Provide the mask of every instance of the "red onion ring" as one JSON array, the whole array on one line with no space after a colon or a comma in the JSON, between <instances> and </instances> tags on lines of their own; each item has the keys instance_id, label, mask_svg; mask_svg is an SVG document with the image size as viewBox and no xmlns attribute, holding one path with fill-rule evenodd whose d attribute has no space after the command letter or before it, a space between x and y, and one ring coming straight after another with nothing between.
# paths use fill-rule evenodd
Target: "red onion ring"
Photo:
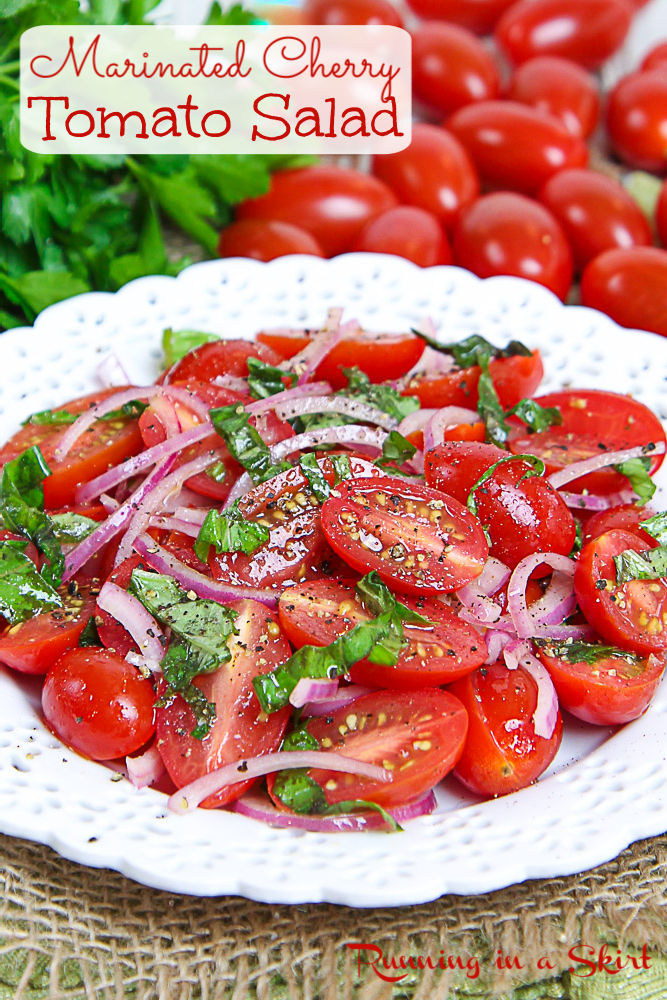
<instances>
[{"instance_id":1,"label":"red onion ring","mask_svg":"<svg viewBox=\"0 0 667 1000\"><path fill-rule=\"evenodd\" d=\"M512 573L508 586L508 609L515 626L517 635L520 639L536 636L554 636L553 630L550 626L565 619L574 609L576 602L573 586L574 562L567 557L558 553L548 552L529 555L519 562ZM529 579L535 569L545 563L556 571L543 597L529 608L526 601L526 590Z\"/></svg>"},{"instance_id":2,"label":"red onion ring","mask_svg":"<svg viewBox=\"0 0 667 1000\"><path fill-rule=\"evenodd\" d=\"M166 439L172 438L180 433L182 428L176 408L173 402L167 396L156 396L151 402L149 409L155 416L164 429Z\"/></svg>"},{"instance_id":3,"label":"red onion ring","mask_svg":"<svg viewBox=\"0 0 667 1000\"><path fill-rule=\"evenodd\" d=\"M398 421L382 410L354 398L342 395L328 396L319 396L313 395L289 402L277 404L275 410L277 416L284 420L288 420L301 416L317 413L333 412L338 413L356 420L377 425L390 430L398 427Z\"/></svg>"},{"instance_id":4,"label":"red onion ring","mask_svg":"<svg viewBox=\"0 0 667 1000\"><path fill-rule=\"evenodd\" d=\"M174 516L180 520L187 521L196 526L201 526L206 518L208 512L208 508L192 508L184 506L177 506L173 512Z\"/></svg>"},{"instance_id":5,"label":"red onion ring","mask_svg":"<svg viewBox=\"0 0 667 1000\"><path fill-rule=\"evenodd\" d=\"M432 408L421 408L410 413L402 419L397 428L400 434L405 437L413 433L424 430L429 421L439 410Z\"/></svg>"},{"instance_id":6,"label":"red onion ring","mask_svg":"<svg viewBox=\"0 0 667 1000\"><path fill-rule=\"evenodd\" d=\"M480 421L479 414L473 410L455 406L446 406L436 411L424 430L424 450L428 451L444 443L446 430L451 427L463 424L471 425Z\"/></svg>"},{"instance_id":7,"label":"red onion ring","mask_svg":"<svg viewBox=\"0 0 667 1000\"><path fill-rule=\"evenodd\" d=\"M149 526L177 532L196 538L199 534L200 526L190 521L182 520L176 517L172 517L167 515L152 515L149 520Z\"/></svg>"},{"instance_id":8,"label":"red onion ring","mask_svg":"<svg viewBox=\"0 0 667 1000\"><path fill-rule=\"evenodd\" d=\"M330 701L338 690L339 682L337 678L326 679L300 678L291 693L289 699L290 704L296 708L300 708L311 702Z\"/></svg>"},{"instance_id":9,"label":"red onion ring","mask_svg":"<svg viewBox=\"0 0 667 1000\"><path fill-rule=\"evenodd\" d=\"M652 446L646 445L629 448L613 452L608 451L584 460L568 465L549 476L547 480L554 489L558 489L564 485L592 472L597 471L611 465L616 465L632 458L660 456L665 453L665 442L659 442Z\"/></svg>"},{"instance_id":10,"label":"red onion ring","mask_svg":"<svg viewBox=\"0 0 667 1000\"><path fill-rule=\"evenodd\" d=\"M634 495L632 491L625 491L603 496L567 492L562 490L558 493L567 506L575 510L600 511L607 510L617 506L633 502Z\"/></svg>"},{"instance_id":11,"label":"red onion ring","mask_svg":"<svg viewBox=\"0 0 667 1000\"><path fill-rule=\"evenodd\" d=\"M485 636L485 640L487 644L487 657L485 663L492 664L498 661L505 647L513 638L509 633L502 631L488 630Z\"/></svg>"},{"instance_id":12,"label":"red onion ring","mask_svg":"<svg viewBox=\"0 0 667 1000\"><path fill-rule=\"evenodd\" d=\"M370 693L375 689L359 685L350 684L338 688L337 693L327 699L323 699L316 701L309 701L303 708L303 715L309 717L318 717L330 714L340 708L344 707L363 695Z\"/></svg>"},{"instance_id":13,"label":"red onion ring","mask_svg":"<svg viewBox=\"0 0 667 1000\"><path fill-rule=\"evenodd\" d=\"M306 397L313 396L319 397L329 395L332 391L331 385L325 381L319 381L295 386L266 398L257 400L247 405L246 411L253 415L258 415L269 411L282 404Z\"/></svg>"},{"instance_id":14,"label":"red onion ring","mask_svg":"<svg viewBox=\"0 0 667 1000\"><path fill-rule=\"evenodd\" d=\"M125 757L125 763L129 779L133 786L139 789L150 786L161 777L165 770L164 763L154 742L143 754L135 757Z\"/></svg>"},{"instance_id":15,"label":"red onion ring","mask_svg":"<svg viewBox=\"0 0 667 1000\"><path fill-rule=\"evenodd\" d=\"M534 656L529 643L518 640L513 640L505 645L503 652L508 669L513 670L520 666L530 674L537 686L537 702L533 717L533 722L536 735L549 740L552 736L557 722L559 706L556 691L549 673L539 659Z\"/></svg>"},{"instance_id":16,"label":"red onion ring","mask_svg":"<svg viewBox=\"0 0 667 1000\"><path fill-rule=\"evenodd\" d=\"M376 812L342 814L327 816L299 814L281 810L274 806L267 795L251 791L234 802L231 808L239 814L268 824L275 827L294 828L319 833L344 832L357 832L381 829L385 825L381 815ZM387 810L394 820L400 825L412 819L432 813L436 807L436 798L433 789L414 802Z\"/></svg>"},{"instance_id":17,"label":"red onion ring","mask_svg":"<svg viewBox=\"0 0 667 1000\"><path fill-rule=\"evenodd\" d=\"M247 395L248 391L248 384L245 378L228 374L224 374L216 376L211 380L214 384L232 391L237 392L243 395Z\"/></svg>"},{"instance_id":18,"label":"red onion ring","mask_svg":"<svg viewBox=\"0 0 667 1000\"><path fill-rule=\"evenodd\" d=\"M168 808L176 813L183 814L193 810L206 798L233 784L284 769L301 768L316 768L358 775L375 781L388 782L393 779L393 774L384 768L334 752L322 751L278 751L226 765L208 773L181 788L168 799Z\"/></svg>"},{"instance_id":19,"label":"red onion ring","mask_svg":"<svg viewBox=\"0 0 667 1000\"><path fill-rule=\"evenodd\" d=\"M381 453L383 444L388 435L386 431L355 424L344 425L317 429L293 436L275 444L270 449L272 461L277 462L295 452L315 448L323 444L339 444L347 446L354 446L358 444L374 446Z\"/></svg>"},{"instance_id":20,"label":"red onion ring","mask_svg":"<svg viewBox=\"0 0 667 1000\"><path fill-rule=\"evenodd\" d=\"M108 580L102 587L97 598L97 606L109 614L130 634L143 656L154 662L161 662L166 648L166 638L156 620L136 597Z\"/></svg>"}]
</instances>

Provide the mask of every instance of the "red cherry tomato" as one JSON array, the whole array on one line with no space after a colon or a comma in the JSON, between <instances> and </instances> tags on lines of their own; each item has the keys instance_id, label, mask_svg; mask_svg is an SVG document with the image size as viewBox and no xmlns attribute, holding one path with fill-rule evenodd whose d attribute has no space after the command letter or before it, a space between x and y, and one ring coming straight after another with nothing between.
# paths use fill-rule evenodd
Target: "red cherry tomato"
<instances>
[{"instance_id":1,"label":"red cherry tomato","mask_svg":"<svg viewBox=\"0 0 667 1000\"><path fill-rule=\"evenodd\" d=\"M483 181L492 186L533 194L552 176L562 169L586 165L588 158L587 148L581 139L572 135L555 119L533 108L511 101L485 101L461 109L448 120L448 127L467 149Z\"/></svg>"},{"instance_id":2,"label":"red cherry tomato","mask_svg":"<svg viewBox=\"0 0 667 1000\"><path fill-rule=\"evenodd\" d=\"M650 246L652 242L648 221L636 202L619 182L612 178L591 170L574 169L560 172L549 180L539 192L539 200L549 209L560 225L572 249L577 270L581 271L589 261L604 251L616 247Z\"/></svg>"},{"instance_id":3,"label":"red cherry tomato","mask_svg":"<svg viewBox=\"0 0 667 1000\"><path fill-rule=\"evenodd\" d=\"M204 402L211 408L223 406L238 401L245 401L247 397L239 392L219 386L212 382L205 382L190 378L182 380L178 379L169 381L177 388L184 389L193 396L193 402ZM164 441L167 435L159 413L149 405L139 418L139 427L144 445L148 448ZM200 419L188 406L179 401L173 404L183 431L200 424Z\"/></svg>"},{"instance_id":4,"label":"red cherry tomato","mask_svg":"<svg viewBox=\"0 0 667 1000\"><path fill-rule=\"evenodd\" d=\"M557 55L574 61L590 69L596 69L617 50L624 40L632 20L632 10L624 0L519 0L501 18L496 27L496 39L513 62L518 64L538 55Z\"/></svg>"},{"instance_id":5,"label":"red cherry tomato","mask_svg":"<svg viewBox=\"0 0 667 1000\"><path fill-rule=\"evenodd\" d=\"M637 718L644 712L654 695L665 668L664 658L653 655L647 657L635 657L629 654L616 656L602 656L593 662L574 662L553 653L547 645L539 650L539 656L549 672L557 692L560 705L576 717L588 723L606 726L622 725Z\"/></svg>"},{"instance_id":6,"label":"red cherry tomato","mask_svg":"<svg viewBox=\"0 0 667 1000\"><path fill-rule=\"evenodd\" d=\"M489 551L481 525L461 503L428 487L390 477L380 481L371 478L347 480L336 487L322 507L321 519L323 529L332 548L350 565L361 572L376 571L385 582L402 592L419 594L452 591L476 578L481 572Z\"/></svg>"},{"instance_id":7,"label":"red cherry tomato","mask_svg":"<svg viewBox=\"0 0 667 1000\"><path fill-rule=\"evenodd\" d=\"M318 242L328 257L346 251L363 227L370 219L396 205L396 199L388 187L379 180L359 171L338 167L314 166L273 173L268 194L244 202L237 211L237 218L244 220L248 219L277 220L299 226L309 232Z\"/></svg>"},{"instance_id":8,"label":"red cherry tomato","mask_svg":"<svg viewBox=\"0 0 667 1000\"><path fill-rule=\"evenodd\" d=\"M482 197L462 214L455 231L454 240L454 257L457 264L470 270L482 277L504 274L526 278L547 287L563 300L567 296L572 282L573 268L571 251L560 227L549 211L529 198L510 192L497 192Z\"/></svg>"},{"instance_id":9,"label":"red cherry tomato","mask_svg":"<svg viewBox=\"0 0 667 1000\"><path fill-rule=\"evenodd\" d=\"M464 622L449 608L435 598L403 597L402 602L429 620L430 626L404 624L404 634L408 641L395 666L383 666L361 660L350 669L352 681L374 687L410 689L415 687L444 685L463 676L483 663L487 654L486 645L474 628ZM354 584L339 580L317 580L297 585L282 593L279 604L280 625L297 649L304 645L326 646L358 624L372 618L354 592Z\"/></svg>"},{"instance_id":10,"label":"red cherry tomato","mask_svg":"<svg viewBox=\"0 0 667 1000\"><path fill-rule=\"evenodd\" d=\"M278 748L290 714L289 707L266 716L262 711L252 686L253 678L270 671L290 657L290 645L280 632L276 619L266 607L254 601L246 600L232 603L230 607L239 613L234 623L239 632L227 641L232 658L213 673L199 675L193 682L216 707L216 718L208 734L201 741L191 735L196 722L192 710L179 695L167 707L157 709L157 745L170 777L179 788L211 771L238 760L272 752ZM210 808L227 804L237 798L251 785L252 781L243 781L227 787L204 800L203 807Z\"/></svg>"},{"instance_id":11,"label":"red cherry tomato","mask_svg":"<svg viewBox=\"0 0 667 1000\"><path fill-rule=\"evenodd\" d=\"M450 230L462 209L472 203L479 194L479 182L475 168L467 152L458 140L446 130L430 124L414 123L411 144L406 149L396 153L374 157L372 165L373 173L390 187L401 202L420 207L435 214Z\"/></svg>"},{"instance_id":12,"label":"red cherry tomato","mask_svg":"<svg viewBox=\"0 0 667 1000\"><path fill-rule=\"evenodd\" d=\"M307 0L302 11L303 23L308 24L331 25L359 25L376 24L403 27L403 21L398 11L389 0Z\"/></svg>"},{"instance_id":13,"label":"red cherry tomato","mask_svg":"<svg viewBox=\"0 0 667 1000\"><path fill-rule=\"evenodd\" d=\"M659 68L667 69L667 40L655 46L647 53L642 62L640 68L643 72Z\"/></svg>"},{"instance_id":14,"label":"red cherry tomato","mask_svg":"<svg viewBox=\"0 0 667 1000\"><path fill-rule=\"evenodd\" d=\"M404 257L423 267L447 264L451 263L452 257L450 247L441 224L433 214L417 207L401 206L389 210L369 222L351 246L352 251L386 253Z\"/></svg>"},{"instance_id":15,"label":"red cherry tomato","mask_svg":"<svg viewBox=\"0 0 667 1000\"><path fill-rule=\"evenodd\" d=\"M659 237L664 247L667 248L667 181L664 181L659 195L656 207L656 214L655 219Z\"/></svg>"},{"instance_id":16,"label":"red cherry tomato","mask_svg":"<svg viewBox=\"0 0 667 1000\"><path fill-rule=\"evenodd\" d=\"M363 696L328 716L306 720L305 727L324 749L389 768L394 780L384 783L357 776L315 769L307 772L323 788L328 803L359 799L375 802L389 808L418 799L449 773L461 754L467 730L467 716L459 700L448 692L430 688L405 691L394 690L374 692Z\"/></svg>"},{"instance_id":17,"label":"red cherry tomato","mask_svg":"<svg viewBox=\"0 0 667 1000\"><path fill-rule=\"evenodd\" d=\"M553 735L548 739L535 735L533 716L537 703L537 686L531 675L521 667L511 671L500 662L483 667L451 686L451 690L462 702L469 715L469 728L464 750L454 771L455 776L467 787L477 794L485 796L509 794L527 786L543 773L556 755L562 738L562 720L559 711Z\"/></svg>"},{"instance_id":18,"label":"red cherry tomato","mask_svg":"<svg viewBox=\"0 0 667 1000\"><path fill-rule=\"evenodd\" d=\"M644 655L664 653L667 648L667 583L663 580L634 580L618 585L613 557L629 550L640 552L648 549L645 539L633 531L614 529L590 541L583 546L575 568L574 585L578 603L587 620L604 640L628 651Z\"/></svg>"},{"instance_id":19,"label":"red cherry tomato","mask_svg":"<svg viewBox=\"0 0 667 1000\"><path fill-rule=\"evenodd\" d=\"M624 162L636 168L663 173L667 170L667 73L660 69L632 74L623 78L609 94L606 117L607 130L612 147Z\"/></svg>"},{"instance_id":20,"label":"red cherry tomato","mask_svg":"<svg viewBox=\"0 0 667 1000\"><path fill-rule=\"evenodd\" d=\"M281 256L292 254L308 254L324 258L323 251L312 235L299 227L284 222L269 220L248 220L232 223L220 233L217 248L220 257L246 257L264 261L269 261Z\"/></svg>"},{"instance_id":21,"label":"red cherry tomato","mask_svg":"<svg viewBox=\"0 0 667 1000\"><path fill-rule=\"evenodd\" d=\"M543 459L549 474L571 464L600 454L603 450L614 451L654 443L666 442L665 433L659 420L647 407L628 396L601 390L564 390L537 397L537 402L544 407L556 407L562 415L562 426L555 425L542 432L531 434L512 417L509 422L515 424L509 439L509 448L514 454L530 453ZM604 495L628 488L628 479L609 468L604 468L567 484L568 491L580 492L584 489ZM663 455L652 459L652 474L662 465Z\"/></svg>"},{"instance_id":22,"label":"red cherry tomato","mask_svg":"<svg viewBox=\"0 0 667 1000\"><path fill-rule=\"evenodd\" d=\"M583 533L583 541L587 542L613 529L625 529L630 530L644 538L647 548L656 546L656 540L649 534L639 527L640 522L649 519L655 512L648 508L638 506L632 503L613 507L595 514L586 521Z\"/></svg>"},{"instance_id":23,"label":"red cherry tomato","mask_svg":"<svg viewBox=\"0 0 667 1000\"><path fill-rule=\"evenodd\" d=\"M478 365L463 369L456 368L442 375L416 375L402 391L402 395L412 395L419 398L421 407L438 409L449 405L476 408L478 400L477 388L481 370ZM522 399L533 395L544 376L544 369L539 350L527 356L519 355L491 360L489 367L490 374L503 409L511 408Z\"/></svg>"},{"instance_id":24,"label":"red cherry tomato","mask_svg":"<svg viewBox=\"0 0 667 1000\"><path fill-rule=\"evenodd\" d=\"M498 70L490 53L474 34L461 27L439 21L432 21L421 25L412 33L412 80L414 96L431 109L446 115L470 103L495 98L500 93L500 79Z\"/></svg>"},{"instance_id":25,"label":"red cherry tomato","mask_svg":"<svg viewBox=\"0 0 667 1000\"><path fill-rule=\"evenodd\" d=\"M532 467L528 462L518 461L501 464L493 474L474 494L480 520L488 529L492 554L512 568L525 557L534 553L551 551L566 555L570 554L575 538L575 523L572 515L561 498L543 477L530 475ZM492 444L453 441L437 447L425 455L425 476L428 484L466 504L471 490L485 471L498 461L507 457L506 453Z\"/></svg>"},{"instance_id":26,"label":"red cherry tomato","mask_svg":"<svg viewBox=\"0 0 667 1000\"><path fill-rule=\"evenodd\" d=\"M599 90L595 78L575 62L555 56L544 55L530 59L515 70L506 97L531 106L558 119L570 133L585 139L594 131L598 121L600 106Z\"/></svg>"},{"instance_id":27,"label":"red cherry tomato","mask_svg":"<svg viewBox=\"0 0 667 1000\"><path fill-rule=\"evenodd\" d=\"M256 358L270 365L277 365L281 358L263 344L239 339L231 339L206 343L190 351L169 369L164 380L170 383L194 380L200 382L212 381L216 376L228 374L237 377L244 377L248 375L248 358Z\"/></svg>"},{"instance_id":28,"label":"red cherry tomato","mask_svg":"<svg viewBox=\"0 0 667 1000\"><path fill-rule=\"evenodd\" d=\"M22 623L6 629L0 637L0 662L24 673L33 674L44 674L64 652L76 646L83 631L95 609L95 596L99 591L99 581L86 580L79 583L75 581L60 586L59 593L63 602L62 607L49 612L44 612Z\"/></svg>"},{"instance_id":29,"label":"red cherry tomato","mask_svg":"<svg viewBox=\"0 0 667 1000\"><path fill-rule=\"evenodd\" d=\"M120 656L107 650L83 648L67 651L51 668L46 678L42 692L42 707L46 720L59 738L79 752L95 760L108 760L130 754L144 745L154 733L154 693L152 684Z\"/></svg>"},{"instance_id":30,"label":"red cherry tomato","mask_svg":"<svg viewBox=\"0 0 667 1000\"><path fill-rule=\"evenodd\" d=\"M481 35L490 33L501 15L516 0L407 0L411 9L425 19L439 19L443 21L458 24L467 29Z\"/></svg>"},{"instance_id":31,"label":"red cherry tomato","mask_svg":"<svg viewBox=\"0 0 667 1000\"><path fill-rule=\"evenodd\" d=\"M634 247L627 249L614 249L604 252L589 263L583 273L581 284L581 299L583 304L604 312L622 326L647 330L667 336L667 303L664 290L667 286L667 250L653 247Z\"/></svg>"}]
</instances>

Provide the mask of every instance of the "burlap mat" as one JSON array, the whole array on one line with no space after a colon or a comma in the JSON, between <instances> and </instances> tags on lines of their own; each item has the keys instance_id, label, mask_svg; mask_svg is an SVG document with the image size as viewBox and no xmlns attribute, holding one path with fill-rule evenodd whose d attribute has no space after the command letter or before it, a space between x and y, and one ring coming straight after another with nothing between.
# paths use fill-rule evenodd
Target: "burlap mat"
<instances>
[{"instance_id":1,"label":"burlap mat","mask_svg":"<svg viewBox=\"0 0 667 1000\"><path fill-rule=\"evenodd\" d=\"M667 995L667 905L667 837L640 842L609 863L583 875L528 883L475 897L446 896L431 904L395 909L356 910L327 904L296 906L264 905L233 897L202 899L150 890L112 872L87 869L64 860L41 846L0 836L3 899L0 905L0 998L89 1000L219 998L226 1000L383 1000L388 997L433 1000L510 996L520 1000L663 1000ZM359 953L346 946L355 942L375 945L388 958L430 956L434 964L450 955L472 963L465 969L382 970L384 975L406 977L393 987L380 979L371 965L358 964L359 957L373 959L378 953ZM636 963L651 967L591 975L589 966L575 965L578 975L562 974L572 963L567 950L585 945L596 951L604 941L636 956ZM500 971L495 966L499 951L520 961L522 970ZM643 944L648 945L648 963L639 958Z\"/></svg>"}]
</instances>

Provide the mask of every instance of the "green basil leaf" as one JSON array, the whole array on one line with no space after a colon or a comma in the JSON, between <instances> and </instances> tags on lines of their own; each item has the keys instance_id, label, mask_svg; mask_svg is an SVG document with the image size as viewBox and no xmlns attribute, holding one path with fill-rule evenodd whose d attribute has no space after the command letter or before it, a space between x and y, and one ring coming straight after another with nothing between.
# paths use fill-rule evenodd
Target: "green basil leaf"
<instances>
[{"instance_id":1,"label":"green basil leaf","mask_svg":"<svg viewBox=\"0 0 667 1000\"><path fill-rule=\"evenodd\" d=\"M295 768L278 772L275 777L273 793L284 805L296 813L305 814L322 813L326 808L326 800L323 789L313 778L308 775L307 770Z\"/></svg>"},{"instance_id":2,"label":"green basil leaf","mask_svg":"<svg viewBox=\"0 0 667 1000\"><path fill-rule=\"evenodd\" d=\"M162 343L166 367L170 367L192 350L204 344L219 340L218 335L192 330L175 330L170 327L163 330Z\"/></svg>"},{"instance_id":3,"label":"green basil leaf","mask_svg":"<svg viewBox=\"0 0 667 1000\"><path fill-rule=\"evenodd\" d=\"M216 431L223 439L232 456L248 471L254 483L258 484L272 478L291 467L289 462L273 463L269 449L258 432L249 422L249 414L241 404L230 404L226 406L210 409L210 416Z\"/></svg>"},{"instance_id":4,"label":"green basil leaf","mask_svg":"<svg viewBox=\"0 0 667 1000\"><path fill-rule=\"evenodd\" d=\"M399 602L386 584L381 580L376 571L372 571L359 580L355 587L356 592L365 609L374 616L387 612L397 615L401 621L413 624L421 624L429 626L433 623L430 620Z\"/></svg>"},{"instance_id":5,"label":"green basil leaf","mask_svg":"<svg viewBox=\"0 0 667 1000\"><path fill-rule=\"evenodd\" d=\"M570 663L582 663L593 665L602 659L613 658L627 661L629 664L642 662L643 658L635 654L622 650L615 646L581 641L569 639L560 641L544 638L534 638L533 642L543 650L547 656L554 656L565 660Z\"/></svg>"},{"instance_id":6,"label":"green basil leaf","mask_svg":"<svg viewBox=\"0 0 667 1000\"><path fill-rule=\"evenodd\" d=\"M387 832L402 832L403 829L390 813L379 804L366 800L357 799L353 800L342 801L328 806L324 811L324 815L335 815L351 813L355 811L376 811L383 819L387 828Z\"/></svg>"},{"instance_id":7,"label":"green basil leaf","mask_svg":"<svg viewBox=\"0 0 667 1000\"><path fill-rule=\"evenodd\" d=\"M95 617L91 615L84 629L79 638L78 645L79 648L97 647L98 648L103 645L100 639L95 621Z\"/></svg>"},{"instance_id":8,"label":"green basil leaf","mask_svg":"<svg viewBox=\"0 0 667 1000\"><path fill-rule=\"evenodd\" d=\"M25 553L27 541L11 540L0 541L0 614L12 625L18 624L46 611L62 607L62 599L51 583L40 574L32 561Z\"/></svg>"},{"instance_id":9,"label":"green basil leaf","mask_svg":"<svg viewBox=\"0 0 667 1000\"><path fill-rule=\"evenodd\" d=\"M510 429L490 374L488 358L479 353L477 357L477 362L482 370L478 383L478 399L477 410L485 424L487 440L501 448L505 448Z\"/></svg>"},{"instance_id":10,"label":"green basil leaf","mask_svg":"<svg viewBox=\"0 0 667 1000\"><path fill-rule=\"evenodd\" d=\"M319 503L323 503L329 498L330 492L330 487L322 469L319 465L315 454L307 454L300 457L299 461L299 465L303 474L307 481L311 490Z\"/></svg>"},{"instance_id":11,"label":"green basil leaf","mask_svg":"<svg viewBox=\"0 0 667 1000\"><path fill-rule=\"evenodd\" d=\"M656 492L656 487L649 474L651 461L648 457L639 457L627 460L614 466L615 470L625 476L629 481L634 493L638 497L637 504L641 506L648 502Z\"/></svg>"},{"instance_id":12,"label":"green basil leaf","mask_svg":"<svg viewBox=\"0 0 667 1000\"><path fill-rule=\"evenodd\" d=\"M215 482L222 483L227 479L227 469L223 461L218 461L212 465L207 469L205 474Z\"/></svg>"},{"instance_id":13,"label":"green basil leaf","mask_svg":"<svg viewBox=\"0 0 667 1000\"><path fill-rule=\"evenodd\" d=\"M270 365L256 358L248 358L247 364L249 373L247 381L251 395L257 399L269 397L285 390L285 379L287 379L289 387L293 386L297 377L294 373L286 373L281 369Z\"/></svg>"},{"instance_id":14,"label":"green basil leaf","mask_svg":"<svg viewBox=\"0 0 667 1000\"><path fill-rule=\"evenodd\" d=\"M60 583L65 565L63 552L56 536L52 521L44 511L43 480L51 471L38 447L34 446L4 465L0 482L0 512L6 528L31 540L48 561L41 570L41 575L54 587Z\"/></svg>"},{"instance_id":15,"label":"green basil leaf","mask_svg":"<svg viewBox=\"0 0 667 1000\"><path fill-rule=\"evenodd\" d=\"M458 342L445 344L425 334L418 329L413 328L412 332L421 338L432 348L442 353L451 354L458 368L468 368L480 363L480 357L485 360L487 365L490 360L515 356L530 356L533 352L519 341L510 341L505 348L498 348L480 335L474 334Z\"/></svg>"},{"instance_id":16,"label":"green basil leaf","mask_svg":"<svg viewBox=\"0 0 667 1000\"><path fill-rule=\"evenodd\" d=\"M343 368L343 373L348 381L348 386L337 394L358 398L379 409L400 422L406 416L419 408L419 401L413 396L402 396L398 390L386 384L379 384L371 383L369 377L358 368ZM343 419L339 419L337 423L343 423Z\"/></svg>"},{"instance_id":17,"label":"green basil leaf","mask_svg":"<svg viewBox=\"0 0 667 1000\"><path fill-rule=\"evenodd\" d=\"M247 520L238 507L237 503L222 511L214 509L209 510L197 536L194 546L195 555L203 562L207 561L210 546L213 545L218 553L240 552L249 555L269 540L269 528L265 525Z\"/></svg>"},{"instance_id":18,"label":"green basil leaf","mask_svg":"<svg viewBox=\"0 0 667 1000\"><path fill-rule=\"evenodd\" d=\"M383 442L382 451L382 456L373 463L382 468L392 467L392 463L400 466L413 457L417 450L415 446L396 430L391 430ZM398 471L392 468L392 471Z\"/></svg>"},{"instance_id":19,"label":"green basil leaf","mask_svg":"<svg viewBox=\"0 0 667 1000\"><path fill-rule=\"evenodd\" d=\"M644 521L640 522L640 527L657 540L661 546L667 546L667 512L661 512Z\"/></svg>"},{"instance_id":20,"label":"green basil leaf","mask_svg":"<svg viewBox=\"0 0 667 1000\"><path fill-rule=\"evenodd\" d=\"M543 407L533 399L524 398L506 412L505 416L516 415L526 426L529 433L539 433L553 426L561 426L563 421L561 412L555 407Z\"/></svg>"},{"instance_id":21,"label":"green basil leaf","mask_svg":"<svg viewBox=\"0 0 667 1000\"><path fill-rule=\"evenodd\" d=\"M33 414L21 423L23 427L27 424L36 425L55 426L74 424L81 414L76 414L66 410L44 410ZM98 419L107 422L139 417L149 405L137 399L126 403L119 409L111 411Z\"/></svg>"},{"instance_id":22,"label":"green basil leaf","mask_svg":"<svg viewBox=\"0 0 667 1000\"><path fill-rule=\"evenodd\" d=\"M613 557L616 570L616 582L618 586L630 581L644 579L652 580L656 579L667 578L667 547L660 547L642 552L628 550Z\"/></svg>"},{"instance_id":23,"label":"green basil leaf","mask_svg":"<svg viewBox=\"0 0 667 1000\"><path fill-rule=\"evenodd\" d=\"M192 650L188 643L171 644L161 663L161 669L168 686L165 692L156 702L156 707L167 707L175 692L180 694L190 707L195 715L196 724L190 734L195 738L201 740L207 735L216 718L215 704L210 702L199 688L191 680L199 673L197 661L193 662Z\"/></svg>"},{"instance_id":24,"label":"green basil leaf","mask_svg":"<svg viewBox=\"0 0 667 1000\"><path fill-rule=\"evenodd\" d=\"M352 471L349 456L345 454L341 454L337 453L330 456L330 460L334 470L334 486L348 479L352 478Z\"/></svg>"},{"instance_id":25,"label":"green basil leaf","mask_svg":"<svg viewBox=\"0 0 667 1000\"><path fill-rule=\"evenodd\" d=\"M99 522L80 514L72 512L51 514L50 518L55 536L60 543L76 543L89 536L99 526Z\"/></svg>"}]
</instances>

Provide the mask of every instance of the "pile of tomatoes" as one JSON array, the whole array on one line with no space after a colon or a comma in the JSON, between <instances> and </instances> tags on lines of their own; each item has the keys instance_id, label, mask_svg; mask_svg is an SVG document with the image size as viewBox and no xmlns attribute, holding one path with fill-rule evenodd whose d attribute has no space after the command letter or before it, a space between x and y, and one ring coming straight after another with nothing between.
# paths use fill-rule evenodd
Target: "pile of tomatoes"
<instances>
[{"instance_id":1,"label":"pile of tomatoes","mask_svg":"<svg viewBox=\"0 0 667 1000\"><path fill-rule=\"evenodd\" d=\"M654 237L667 247L667 182L643 210L617 178L588 167L591 142L627 167L653 172L655 195L667 167L667 41L656 45L635 72L622 79L608 95L602 95L594 72L623 42L641 0L409 0L413 18L413 90L420 121L414 122L412 144L402 152L374 157L370 173L330 166L314 166L275 174L269 192L240 206L235 221L219 235L220 256L249 256L266 261L290 252L329 256L354 251L392 253L424 266L453 263L486 278L501 273L538 281L564 300L580 279L582 303L610 314L618 323L667 335L667 250L654 245ZM390 0L307 0L302 12L304 22L316 24L383 24L403 26L403 16Z\"/></svg>"}]
</instances>

